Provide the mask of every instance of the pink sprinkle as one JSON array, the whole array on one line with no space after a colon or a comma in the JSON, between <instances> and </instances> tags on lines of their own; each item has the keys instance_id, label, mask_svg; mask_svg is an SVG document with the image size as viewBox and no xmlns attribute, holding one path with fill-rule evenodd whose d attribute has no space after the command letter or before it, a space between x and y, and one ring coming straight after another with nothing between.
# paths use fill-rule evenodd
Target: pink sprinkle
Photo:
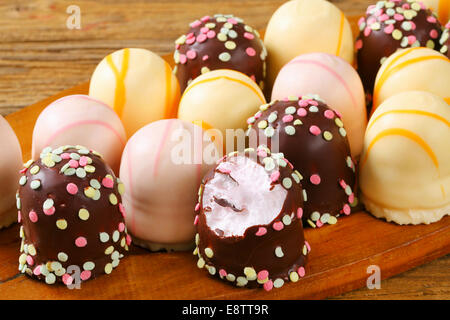
<instances>
[{"instance_id":1,"label":"pink sprinkle","mask_svg":"<svg viewBox=\"0 0 450 320\"><path fill-rule=\"evenodd\" d=\"M294 167L286 158L285 158L282 159L288 164L288 165L293 171Z\"/></svg>"},{"instance_id":2,"label":"pink sprinkle","mask_svg":"<svg viewBox=\"0 0 450 320\"><path fill-rule=\"evenodd\" d=\"M270 281L265 282L263 286L263 288L267 291L268 291L272 290L273 286L273 284L272 280L268 280Z\"/></svg>"},{"instance_id":3,"label":"pink sprinkle","mask_svg":"<svg viewBox=\"0 0 450 320\"><path fill-rule=\"evenodd\" d=\"M370 27L366 27L364 30L364 36L368 37L370 34L372 29Z\"/></svg>"},{"instance_id":4,"label":"pink sprinkle","mask_svg":"<svg viewBox=\"0 0 450 320\"><path fill-rule=\"evenodd\" d=\"M301 98L298 103L300 107L307 107L308 105L308 104L307 100L302 100Z\"/></svg>"},{"instance_id":5,"label":"pink sprinkle","mask_svg":"<svg viewBox=\"0 0 450 320\"><path fill-rule=\"evenodd\" d=\"M50 216L54 214L56 210L54 206L48 209L44 209L44 213L45 215Z\"/></svg>"},{"instance_id":6,"label":"pink sprinkle","mask_svg":"<svg viewBox=\"0 0 450 320\"><path fill-rule=\"evenodd\" d=\"M78 168L79 166L79 165L78 161L72 159L72 160L69 161L69 166L72 168Z\"/></svg>"},{"instance_id":7,"label":"pink sprinkle","mask_svg":"<svg viewBox=\"0 0 450 320\"><path fill-rule=\"evenodd\" d=\"M219 171L221 173L226 174L230 174L231 172L231 170L221 167L220 167L216 170Z\"/></svg>"},{"instance_id":8,"label":"pink sprinkle","mask_svg":"<svg viewBox=\"0 0 450 320\"><path fill-rule=\"evenodd\" d=\"M197 55L196 51L192 50L188 50L190 51L187 51L186 55L188 59L192 60L196 58L197 56Z\"/></svg>"},{"instance_id":9,"label":"pink sprinkle","mask_svg":"<svg viewBox=\"0 0 450 320\"><path fill-rule=\"evenodd\" d=\"M119 203L118 208L119 206L119 211L125 219L126 215L125 209L122 203Z\"/></svg>"},{"instance_id":10,"label":"pink sprinkle","mask_svg":"<svg viewBox=\"0 0 450 320\"><path fill-rule=\"evenodd\" d=\"M181 45L177 43L175 46L176 49L179 50L181 46Z\"/></svg>"},{"instance_id":11,"label":"pink sprinkle","mask_svg":"<svg viewBox=\"0 0 450 320\"><path fill-rule=\"evenodd\" d=\"M258 272L257 277L258 280L262 281L268 278L269 276L269 272L266 270L262 270Z\"/></svg>"},{"instance_id":12,"label":"pink sprinkle","mask_svg":"<svg viewBox=\"0 0 450 320\"><path fill-rule=\"evenodd\" d=\"M334 117L334 112L331 110L327 110L324 112L324 116L328 119L333 119Z\"/></svg>"},{"instance_id":13,"label":"pink sprinkle","mask_svg":"<svg viewBox=\"0 0 450 320\"><path fill-rule=\"evenodd\" d=\"M87 165L88 163L88 158L86 156L82 156L79 161L79 165L83 167Z\"/></svg>"},{"instance_id":14,"label":"pink sprinkle","mask_svg":"<svg viewBox=\"0 0 450 320\"><path fill-rule=\"evenodd\" d=\"M201 35L198 35L196 40L197 40L198 43L202 43L207 40L207 35L203 34L199 34Z\"/></svg>"},{"instance_id":15,"label":"pink sprinkle","mask_svg":"<svg viewBox=\"0 0 450 320\"><path fill-rule=\"evenodd\" d=\"M181 64L185 64L187 62L187 58L186 55L182 54L180 54L179 59Z\"/></svg>"},{"instance_id":16,"label":"pink sprinkle","mask_svg":"<svg viewBox=\"0 0 450 320\"><path fill-rule=\"evenodd\" d=\"M75 245L80 248L83 247L85 247L87 244L87 239L84 237L81 236L79 237L75 240Z\"/></svg>"},{"instance_id":17,"label":"pink sprinkle","mask_svg":"<svg viewBox=\"0 0 450 320\"><path fill-rule=\"evenodd\" d=\"M302 208L298 208L297 211L297 218L301 219L303 215L303 209Z\"/></svg>"},{"instance_id":18,"label":"pink sprinkle","mask_svg":"<svg viewBox=\"0 0 450 320\"><path fill-rule=\"evenodd\" d=\"M361 39L358 39L355 43L355 49L358 50L362 48L363 47L363 43Z\"/></svg>"},{"instance_id":19,"label":"pink sprinkle","mask_svg":"<svg viewBox=\"0 0 450 320\"><path fill-rule=\"evenodd\" d=\"M62 277L62 279L63 283L67 286L72 284L73 282L73 278L68 274L64 274Z\"/></svg>"},{"instance_id":20,"label":"pink sprinkle","mask_svg":"<svg viewBox=\"0 0 450 320\"><path fill-rule=\"evenodd\" d=\"M255 82L256 82L256 78L255 75L251 75L250 78Z\"/></svg>"},{"instance_id":21,"label":"pink sprinkle","mask_svg":"<svg viewBox=\"0 0 450 320\"><path fill-rule=\"evenodd\" d=\"M292 122L293 120L293 116L290 114L286 115L282 118L282 120L284 123Z\"/></svg>"},{"instance_id":22,"label":"pink sprinkle","mask_svg":"<svg viewBox=\"0 0 450 320\"><path fill-rule=\"evenodd\" d=\"M258 231L254 234L257 236L262 236L266 234L267 233L267 229L263 227L259 227Z\"/></svg>"},{"instance_id":23,"label":"pink sprinkle","mask_svg":"<svg viewBox=\"0 0 450 320\"><path fill-rule=\"evenodd\" d=\"M384 32L387 34L391 34L392 33L394 29L394 25L392 24L389 25L384 28Z\"/></svg>"},{"instance_id":24,"label":"pink sprinkle","mask_svg":"<svg viewBox=\"0 0 450 320\"><path fill-rule=\"evenodd\" d=\"M18 223L21 223L22 218L21 217L21 211L18 211L18 215L17 219Z\"/></svg>"},{"instance_id":25,"label":"pink sprinkle","mask_svg":"<svg viewBox=\"0 0 450 320\"><path fill-rule=\"evenodd\" d=\"M310 243L309 245L308 241L305 240L305 244L308 250L309 253L311 250Z\"/></svg>"},{"instance_id":26,"label":"pink sprinkle","mask_svg":"<svg viewBox=\"0 0 450 320\"><path fill-rule=\"evenodd\" d=\"M379 22L383 22L389 19L389 16L385 13L383 14L379 17Z\"/></svg>"},{"instance_id":27,"label":"pink sprinkle","mask_svg":"<svg viewBox=\"0 0 450 320\"><path fill-rule=\"evenodd\" d=\"M299 108L297 111L297 115L301 117L303 117L307 115L307 110L304 108Z\"/></svg>"},{"instance_id":28,"label":"pink sprinkle","mask_svg":"<svg viewBox=\"0 0 450 320\"><path fill-rule=\"evenodd\" d=\"M208 55L204 55L202 58L203 61L205 61L209 59L209 56Z\"/></svg>"},{"instance_id":29,"label":"pink sprinkle","mask_svg":"<svg viewBox=\"0 0 450 320\"><path fill-rule=\"evenodd\" d=\"M439 38L438 37L438 31L436 29L432 29L429 34L431 35L429 36L433 39Z\"/></svg>"},{"instance_id":30,"label":"pink sprinkle","mask_svg":"<svg viewBox=\"0 0 450 320\"><path fill-rule=\"evenodd\" d=\"M192 224L197 225L198 224L199 216L200 215L196 215L194 219L194 223Z\"/></svg>"},{"instance_id":31,"label":"pink sprinkle","mask_svg":"<svg viewBox=\"0 0 450 320\"><path fill-rule=\"evenodd\" d=\"M402 6L402 8L406 10L410 9L410 7L408 3L404 3Z\"/></svg>"},{"instance_id":32,"label":"pink sprinkle","mask_svg":"<svg viewBox=\"0 0 450 320\"><path fill-rule=\"evenodd\" d=\"M318 106L318 102L314 100L310 99L308 100L307 100L309 104L314 106Z\"/></svg>"},{"instance_id":33,"label":"pink sprinkle","mask_svg":"<svg viewBox=\"0 0 450 320\"><path fill-rule=\"evenodd\" d=\"M255 56L256 54L255 48L254 50L252 47L248 47L246 50L247 55L251 57Z\"/></svg>"},{"instance_id":34,"label":"pink sprinkle","mask_svg":"<svg viewBox=\"0 0 450 320\"><path fill-rule=\"evenodd\" d=\"M34 260L31 255L28 255L26 258L27 263L29 266L33 266L34 264Z\"/></svg>"},{"instance_id":35,"label":"pink sprinkle","mask_svg":"<svg viewBox=\"0 0 450 320\"><path fill-rule=\"evenodd\" d=\"M317 220L316 222L316 226L319 228L323 226L323 222L322 224L321 220Z\"/></svg>"},{"instance_id":36,"label":"pink sprinkle","mask_svg":"<svg viewBox=\"0 0 450 320\"><path fill-rule=\"evenodd\" d=\"M232 24L236 25L238 22L233 18L228 18L227 21Z\"/></svg>"},{"instance_id":37,"label":"pink sprinkle","mask_svg":"<svg viewBox=\"0 0 450 320\"><path fill-rule=\"evenodd\" d=\"M450 20L445 26L445 28L450 29Z\"/></svg>"},{"instance_id":38,"label":"pink sprinkle","mask_svg":"<svg viewBox=\"0 0 450 320\"><path fill-rule=\"evenodd\" d=\"M412 21L410 21L411 28L412 30L416 30L416 24Z\"/></svg>"},{"instance_id":39,"label":"pink sprinkle","mask_svg":"<svg viewBox=\"0 0 450 320\"><path fill-rule=\"evenodd\" d=\"M131 245L132 241L131 237L128 233L126 237L126 242L128 246Z\"/></svg>"},{"instance_id":40,"label":"pink sprinkle","mask_svg":"<svg viewBox=\"0 0 450 320\"><path fill-rule=\"evenodd\" d=\"M310 133L317 136L318 134L319 136L321 132L320 128L314 125L311 125L309 129Z\"/></svg>"},{"instance_id":41,"label":"pink sprinkle","mask_svg":"<svg viewBox=\"0 0 450 320\"><path fill-rule=\"evenodd\" d=\"M277 231L281 231L284 227L284 224L280 221L276 221L278 222L273 223L273 229Z\"/></svg>"},{"instance_id":42,"label":"pink sprinkle","mask_svg":"<svg viewBox=\"0 0 450 320\"><path fill-rule=\"evenodd\" d=\"M122 222L120 222L118 226L118 228L119 232L123 232L125 229L125 224Z\"/></svg>"},{"instance_id":43,"label":"pink sprinkle","mask_svg":"<svg viewBox=\"0 0 450 320\"><path fill-rule=\"evenodd\" d=\"M355 199L354 193L352 193L348 198L349 203L353 203Z\"/></svg>"},{"instance_id":44,"label":"pink sprinkle","mask_svg":"<svg viewBox=\"0 0 450 320\"><path fill-rule=\"evenodd\" d=\"M207 38L211 39L215 38L216 34L217 33L213 30L209 30L211 31L208 31L206 35L207 35Z\"/></svg>"},{"instance_id":45,"label":"pink sprinkle","mask_svg":"<svg viewBox=\"0 0 450 320\"><path fill-rule=\"evenodd\" d=\"M432 17L431 15L427 17L427 21L430 23L436 23L437 21L437 20L433 15Z\"/></svg>"},{"instance_id":46,"label":"pink sprinkle","mask_svg":"<svg viewBox=\"0 0 450 320\"><path fill-rule=\"evenodd\" d=\"M106 177L102 179L102 185L106 188L112 189L114 185L114 181L111 179L107 177Z\"/></svg>"},{"instance_id":47,"label":"pink sprinkle","mask_svg":"<svg viewBox=\"0 0 450 320\"><path fill-rule=\"evenodd\" d=\"M74 195L78 192L78 186L73 183L69 183L68 185L67 183L66 189L69 194Z\"/></svg>"},{"instance_id":48,"label":"pink sprinkle","mask_svg":"<svg viewBox=\"0 0 450 320\"><path fill-rule=\"evenodd\" d=\"M343 208L343 211L345 215L349 215L351 213L351 209L349 205L347 204L345 204Z\"/></svg>"},{"instance_id":49,"label":"pink sprinkle","mask_svg":"<svg viewBox=\"0 0 450 320\"><path fill-rule=\"evenodd\" d=\"M201 25L201 21L199 20L197 20L195 21L190 24L191 28L195 28L200 26Z\"/></svg>"},{"instance_id":50,"label":"pink sprinkle","mask_svg":"<svg viewBox=\"0 0 450 320\"><path fill-rule=\"evenodd\" d=\"M305 271L304 267L299 267L297 271L297 273L298 273L300 277L304 277L305 275Z\"/></svg>"},{"instance_id":51,"label":"pink sprinkle","mask_svg":"<svg viewBox=\"0 0 450 320\"><path fill-rule=\"evenodd\" d=\"M60 156L63 160L67 160L70 159L70 154L68 153L64 153Z\"/></svg>"},{"instance_id":52,"label":"pink sprinkle","mask_svg":"<svg viewBox=\"0 0 450 320\"><path fill-rule=\"evenodd\" d=\"M222 277L226 277L227 276L227 272L223 269L220 269L219 271L219 275Z\"/></svg>"},{"instance_id":53,"label":"pink sprinkle","mask_svg":"<svg viewBox=\"0 0 450 320\"><path fill-rule=\"evenodd\" d=\"M190 45L194 43L196 40L196 38L194 37L190 38L187 38L186 40L186 44ZM200 38L200 36L204 36L206 35L203 34L199 35ZM198 42L198 38L197 36L197 40ZM205 38L206 40L206 37Z\"/></svg>"},{"instance_id":54,"label":"pink sprinkle","mask_svg":"<svg viewBox=\"0 0 450 320\"><path fill-rule=\"evenodd\" d=\"M206 22L210 20L210 16L207 15L205 16L200 19L202 22Z\"/></svg>"},{"instance_id":55,"label":"pink sprinkle","mask_svg":"<svg viewBox=\"0 0 450 320\"><path fill-rule=\"evenodd\" d=\"M321 179L319 175L317 174L313 174L312 176L311 174L310 181L311 183L315 185L319 185L321 183Z\"/></svg>"},{"instance_id":56,"label":"pink sprinkle","mask_svg":"<svg viewBox=\"0 0 450 320\"><path fill-rule=\"evenodd\" d=\"M254 116L255 119L259 119L261 117L262 113L261 111L258 111Z\"/></svg>"},{"instance_id":57,"label":"pink sprinkle","mask_svg":"<svg viewBox=\"0 0 450 320\"><path fill-rule=\"evenodd\" d=\"M85 281L89 279L91 276L91 271L85 270L82 272L81 272L80 276L81 280Z\"/></svg>"},{"instance_id":58,"label":"pink sprinkle","mask_svg":"<svg viewBox=\"0 0 450 320\"><path fill-rule=\"evenodd\" d=\"M33 273L34 275L39 276L41 273L41 266L39 265L34 268Z\"/></svg>"},{"instance_id":59,"label":"pink sprinkle","mask_svg":"<svg viewBox=\"0 0 450 320\"><path fill-rule=\"evenodd\" d=\"M264 149L260 149L257 151L257 155L260 157L264 157L263 158L267 157L267 153Z\"/></svg>"},{"instance_id":60,"label":"pink sprinkle","mask_svg":"<svg viewBox=\"0 0 450 320\"><path fill-rule=\"evenodd\" d=\"M192 32L188 34L187 33L186 39L190 39L195 38L195 34Z\"/></svg>"},{"instance_id":61,"label":"pink sprinkle","mask_svg":"<svg viewBox=\"0 0 450 320\"><path fill-rule=\"evenodd\" d=\"M197 203L195 207L195 212L197 212L200 208L200 203Z\"/></svg>"},{"instance_id":62,"label":"pink sprinkle","mask_svg":"<svg viewBox=\"0 0 450 320\"><path fill-rule=\"evenodd\" d=\"M247 32L246 33L245 31L244 36L246 39L253 40L255 36L254 35L254 34Z\"/></svg>"},{"instance_id":63,"label":"pink sprinkle","mask_svg":"<svg viewBox=\"0 0 450 320\"><path fill-rule=\"evenodd\" d=\"M400 14L396 13L395 15L394 13L394 19L398 21L402 21L404 20L404 16Z\"/></svg>"},{"instance_id":64,"label":"pink sprinkle","mask_svg":"<svg viewBox=\"0 0 450 320\"><path fill-rule=\"evenodd\" d=\"M21 174L25 174L27 172L28 168L24 168L18 172Z\"/></svg>"},{"instance_id":65,"label":"pink sprinkle","mask_svg":"<svg viewBox=\"0 0 450 320\"><path fill-rule=\"evenodd\" d=\"M365 18L364 17L360 17L360 19L358 21L358 26L360 26L364 21L365 23Z\"/></svg>"},{"instance_id":66,"label":"pink sprinkle","mask_svg":"<svg viewBox=\"0 0 450 320\"><path fill-rule=\"evenodd\" d=\"M416 42L417 38L416 40L416 36L412 35L411 35L409 36L408 37L408 44L411 45Z\"/></svg>"},{"instance_id":67,"label":"pink sprinkle","mask_svg":"<svg viewBox=\"0 0 450 320\"><path fill-rule=\"evenodd\" d=\"M376 22L376 18L372 16L367 19L367 24L370 25L371 25Z\"/></svg>"},{"instance_id":68,"label":"pink sprinkle","mask_svg":"<svg viewBox=\"0 0 450 320\"><path fill-rule=\"evenodd\" d=\"M271 175L270 177L271 181L271 182L275 182L279 179L280 175L280 173L277 169L277 171L274 171Z\"/></svg>"},{"instance_id":69,"label":"pink sprinkle","mask_svg":"<svg viewBox=\"0 0 450 320\"><path fill-rule=\"evenodd\" d=\"M344 190L347 186L347 185L343 179L342 178L339 182L339 183Z\"/></svg>"},{"instance_id":70,"label":"pink sprinkle","mask_svg":"<svg viewBox=\"0 0 450 320\"><path fill-rule=\"evenodd\" d=\"M200 30L201 33L206 34L210 29L206 27L202 27Z\"/></svg>"},{"instance_id":71,"label":"pink sprinkle","mask_svg":"<svg viewBox=\"0 0 450 320\"><path fill-rule=\"evenodd\" d=\"M337 116L338 118L342 118L342 117L341 113L337 110L333 110Z\"/></svg>"}]
</instances>

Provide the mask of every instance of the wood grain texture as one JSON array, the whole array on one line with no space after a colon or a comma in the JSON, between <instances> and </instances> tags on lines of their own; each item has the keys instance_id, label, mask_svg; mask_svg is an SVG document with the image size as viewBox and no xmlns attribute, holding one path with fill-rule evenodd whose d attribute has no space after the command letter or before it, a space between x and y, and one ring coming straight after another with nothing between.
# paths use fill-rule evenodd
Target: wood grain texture
<instances>
[{"instance_id":1,"label":"wood grain texture","mask_svg":"<svg viewBox=\"0 0 450 320\"><path fill-rule=\"evenodd\" d=\"M218 12L236 14L260 30L264 28L272 13L283 1L263 0L190 1L186 0L136 1L76 1L82 11L82 30L68 30L65 25L67 17L66 8L75 1L0 0L0 114L5 115L87 80L99 61L111 51L125 47L143 47L160 54L170 53L173 48L173 40L186 31L187 23L203 15ZM450 254L430 263L383 281L380 290L359 289L337 297L333 299L450 299ZM8 291L13 293L12 297L31 298L30 290L43 286L22 276L16 278L17 256L17 231L13 227L0 234L0 254L7 247L7 258L0 257L0 299L7 285ZM28 138L21 139L23 150L31 150L31 131L40 108L32 108L9 116L7 120L29 130L24 133ZM372 1L363 0L332 1L355 20ZM129 274L123 271L123 265L118 270L117 279L129 279L134 268L140 268L136 263L141 261L133 256ZM216 296L205 296L211 298L222 298L230 288L215 280L210 281L217 287ZM135 288L139 284L129 283L124 287L114 288L113 297L120 299L124 289ZM357 287L345 288L336 288L325 293L317 293L316 297L331 296ZM244 298L258 298L251 290L245 290L238 296ZM280 293L261 297L270 299L287 297L280 289ZM194 268L195 278L208 278L205 273ZM150 298L141 290L137 290L134 298ZM161 297L170 298L161 288L154 293ZM417 259L413 265L431 260L436 256L425 256L420 263ZM100 291L92 290L88 296L95 297ZM75 90L81 91L86 90L86 85L82 85ZM108 285L107 280L99 284L90 287ZM172 284L170 279L166 284L160 283L162 287ZM191 257L185 257L187 263L192 263ZM358 287L364 285L361 277ZM136 256L144 255L137 250ZM49 99L39 106L44 107ZM58 293L58 288L49 297ZM67 95L65 91L58 96ZM232 288L233 295L237 289ZM73 297L81 296L75 293Z\"/></svg>"}]
</instances>

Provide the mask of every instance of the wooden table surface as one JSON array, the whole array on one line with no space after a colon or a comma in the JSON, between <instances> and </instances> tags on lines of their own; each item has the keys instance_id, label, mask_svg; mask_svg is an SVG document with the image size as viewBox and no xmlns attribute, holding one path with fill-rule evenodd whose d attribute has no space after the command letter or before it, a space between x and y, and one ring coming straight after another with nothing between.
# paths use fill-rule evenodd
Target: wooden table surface
<instances>
[{"instance_id":1,"label":"wooden table surface","mask_svg":"<svg viewBox=\"0 0 450 320\"><path fill-rule=\"evenodd\" d=\"M40 0L0 0L0 114L6 115L89 79L97 63L110 52L125 47L143 47L161 55L169 53L173 50L173 41L186 31L188 23L206 14L223 13L232 13L245 19L247 23L259 29L264 29L272 13L285 1L279 0L163 0L155 1L133 0L80 0L62 1ZM363 288L331 299L450 299L450 254L430 263L416 268L381 282L381 289L371 290ZM376 1L364 0L331 0L347 15L361 15L369 4ZM66 12L68 6L76 4L81 8L81 30L66 28L66 21L69 16Z\"/></svg>"}]
</instances>

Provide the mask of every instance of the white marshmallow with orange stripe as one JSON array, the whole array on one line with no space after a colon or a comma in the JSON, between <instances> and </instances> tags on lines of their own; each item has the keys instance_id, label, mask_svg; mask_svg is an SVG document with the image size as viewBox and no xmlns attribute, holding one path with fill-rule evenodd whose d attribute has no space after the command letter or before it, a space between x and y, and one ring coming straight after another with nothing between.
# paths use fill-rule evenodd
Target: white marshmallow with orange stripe
<instances>
[{"instance_id":1,"label":"white marshmallow with orange stripe","mask_svg":"<svg viewBox=\"0 0 450 320\"><path fill-rule=\"evenodd\" d=\"M442 25L445 25L450 18L450 0L420 0L427 8L431 9L438 17Z\"/></svg>"},{"instance_id":2,"label":"white marshmallow with orange stripe","mask_svg":"<svg viewBox=\"0 0 450 320\"><path fill-rule=\"evenodd\" d=\"M342 116L345 128L347 132L351 151L353 157L358 158L362 150L365 130L367 123L367 119L364 90L360 77L356 71L351 65L341 58L331 54L321 53L311 53L301 55L293 59L281 69L275 81L272 93L272 100L281 100L289 96L299 96L311 94L318 94L330 108L338 111Z\"/></svg>"},{"instance_id":3,"label":"white marshmallow with orange stripe","mask_svg":"<svg viewBox=\"0 0 450 320\"><path fill-rule=\"evenodd\" d=\"M436 94L450 104L450 60L439 52L428 48L420 47L400 50L390 56L383 64L377 74L373 95L373 111L389 97L401 92L415 90L427 91Z\"/></svg>"},{"instance_id":4,"label":"white marshmallow with orange stripe","mask_svg":"<svg viewBox=\"0 0 450 320\"><path fill-rule=\"evenodd\" d=\"M257 112L260 106L266 103L265 97L257 84L250 78L244 74L233 70L220 69L206 73L198 77L186 88L180 101L178 113L178 118L183 120L200 124L205 129L212 129L219 130L225 140L227 129L245 129L247 126L246 120Z\"/></svg>"},{"instance_id":5,"label":"white marshmallow with orange stripe","mask_svg":"<svg viewBox=\"0 0 450 320\"><path fill-rule=\"evenodd\" d=\"M105 103L114 109L121 119L124 125L128 138L145 125L151 122L162 119L175 118L176 116L180 93L179 84L169 64L156 54L145 49L135 48L126 48L115 52L104 58L96 68L91 78L89 95Z\"/></svg>"},{"instance_id":6,"label":"white marshmallow with orange stripe","mask_svg":"<svg viewBox=\"0 0 450 320\"><path fill-rule=\"evenodd\" d=\"M323 0L295 0L287 2L280 6L272 16L267 27L264 39L264 43L268 51L268 75L269 85L272 85L280 69L292 59L301 54L315 52L323 52L333 54L339 56L351 64L353 64L354 57L353 46L353 37L350 25L343 12L330 2Z\"/></svg>"},{"instance_id":7,"label":"white marshmallow with orange stripe","mask_svg":"<svg viewBox=\"0 0 450 320\"><path fill-rule=\"evenodd\" d=\"M364 151L360 162L359 173L359 179L363 202L369 212L378 217L401 224L427 224L438 221L444 216L450 214L450 109L446 102L436 95L421 91L410 91L400 93L389 98L375 111L368 125L365 137Z\"/></svg>"}]
</instances>

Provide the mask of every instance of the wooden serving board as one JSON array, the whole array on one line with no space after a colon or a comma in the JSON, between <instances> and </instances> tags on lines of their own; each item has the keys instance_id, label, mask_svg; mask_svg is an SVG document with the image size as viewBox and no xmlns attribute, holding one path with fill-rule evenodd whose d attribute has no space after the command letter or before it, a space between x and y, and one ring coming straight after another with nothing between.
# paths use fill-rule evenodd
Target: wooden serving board
<instances>
[{"instance_id":1,"label":"wooden serving board","mask_svg":"<svg viewBox=\"0 0 450 320\"><path fill-rule=\"evenodd\" d=\"M287 282L281 289L275 289L269 292L259 289L237 288L209 275L206 270L197 269L196 259L191 252L167 253L152 253L132 245L130 253L111 274L83 283L80 290L70 290L61 285L49 285L32 279L18 272L18 261L20 244L18 224L0 231L0 299L209 299L319 299L337 295L365 286L368 276L368 266L377 265L381 271L381 279L385 279L414 267L450 253L450 215L431 225L401 226L377 219L365 212L359 212L346 217L341 217L336 225L327 225L319 229L305 228L305 236L312 248L306 268L306 276L296 283ZM25 162L30 157L33 126L40 112L51 102L63 96L71 94L88 94L88 83L83 83L6 117L18 136L21 143ZM355 35L357 29L356 22L359 17L349 17ZM166 59L173 64L171 57L167 55Z\"/></svg>"}]
</instances>

